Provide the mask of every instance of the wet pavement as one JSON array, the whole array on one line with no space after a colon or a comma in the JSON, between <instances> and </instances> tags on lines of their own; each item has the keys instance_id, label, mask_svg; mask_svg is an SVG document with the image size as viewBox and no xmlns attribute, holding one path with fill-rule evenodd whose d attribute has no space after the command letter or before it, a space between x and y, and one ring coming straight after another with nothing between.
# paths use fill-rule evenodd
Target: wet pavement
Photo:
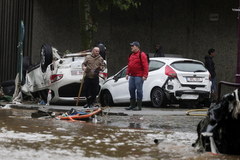
<instances>
[{"instance_id":1,"label":"wet pavement","mask_svg":"<svg viewBox=\"0 0 240 160\"><path fill-rule=\"evenodd\" d=\"M15 109L10 109L8 105L0 110L0 125L1 129L0 134L0 155L2 160L28 159L47 160L56 159L61 160L66 159L70 160L81 159L103 159L107 160L118 159L142 159L147 160L164 159L168 160L171 159L175 160L182 159L195 159L200 160L211 159L224 159L229 160L240 159L240 156L214 155L210 153L199 153L195 148L191 147L197 137L196 130L197 123L204 117L200 116L186 116L187 109L182 109L174 108L168 109L150 108L146 107L141 111L125 111L123 107L115 107L107 108L102 116L97 116L97 124L91 120L88 122L82 122L76 121L72 122L53 119L37 119L31 118L31 114L37 110L39 105L18 105L16 106L11 106ZM49 106L49 109L61 112L73 108L70 106ZM73 107L79 109L82 107ZM157 140L158 144L153 142Z\"/></svg>"}]
</instances>

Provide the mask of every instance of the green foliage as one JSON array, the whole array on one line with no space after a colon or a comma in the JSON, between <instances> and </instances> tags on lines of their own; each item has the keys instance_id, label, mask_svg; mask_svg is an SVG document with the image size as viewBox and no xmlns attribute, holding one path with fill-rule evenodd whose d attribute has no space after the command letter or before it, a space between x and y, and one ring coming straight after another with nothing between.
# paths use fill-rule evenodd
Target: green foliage
<instances>
[{"instance_id":1,"label":"green foliage","mask_svg":"<svg viewBox=\"0 0 240 160\"><path fill-rule=\"evenodd\" d=\"M125 11L131 8L131 7L135 7L136 8L142 4L139 1L135 0L97 0L95 1L99 10L102 11L108 10L111 6L114 6L120 9L121 10L125 10Z\"/></svg>"}]
</instances>

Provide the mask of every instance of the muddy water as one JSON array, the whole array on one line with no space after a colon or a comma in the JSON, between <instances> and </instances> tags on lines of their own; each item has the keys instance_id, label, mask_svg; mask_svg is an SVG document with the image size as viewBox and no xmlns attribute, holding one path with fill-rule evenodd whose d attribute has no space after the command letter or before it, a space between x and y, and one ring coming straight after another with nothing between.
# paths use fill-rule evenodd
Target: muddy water
<instances>
[{"instance_id":1,"label":"muddy water","mask_svg":"<svg viewBox=\"0 0 240 160\"><path fill-rule=\"evenodd\" d=\"M201 118L199 117L173 116L152 117L148 116L108 116L98 118L98 123L86 122L88 123L62 121L54 119L32 119L30 116L33 111L26 110L0 109L0 160L30 159L41 160L56 159L60 160L91 159L102 159L106 160L119 159L144 159L148 160L163 159L195 159L199 160L212 159L216 160L219 159L240 159L240 157L235 156L213 155L209 153L198 153L191 145L196 138L195 127ZM159 144L154 144L154 139L158 140Z\"/></svg>"}]
</instances>

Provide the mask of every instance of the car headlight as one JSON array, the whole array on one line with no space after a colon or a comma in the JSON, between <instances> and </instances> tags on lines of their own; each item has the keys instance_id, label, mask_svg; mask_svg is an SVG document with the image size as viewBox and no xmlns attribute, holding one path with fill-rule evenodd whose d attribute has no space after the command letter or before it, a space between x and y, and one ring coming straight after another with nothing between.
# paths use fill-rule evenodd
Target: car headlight
<instances>
[{"instance_id":1,"label":"car headlight","mask_svg":"<svg viewBox=\"0 0 240 160\"><path fill-rule=\"evenodd\" d=\"M50 78L51 82L52 83L53 83L63 78L63 74L54 74L53 76L52 74Z\"/></svg>"}]
</instances>

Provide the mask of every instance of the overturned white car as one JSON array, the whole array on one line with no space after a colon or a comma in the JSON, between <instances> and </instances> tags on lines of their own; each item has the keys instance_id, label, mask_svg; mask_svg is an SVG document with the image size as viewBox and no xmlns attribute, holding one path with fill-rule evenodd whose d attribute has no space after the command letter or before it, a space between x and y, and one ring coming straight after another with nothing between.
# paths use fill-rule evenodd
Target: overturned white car
<instances>
[{"instance_id":1,"label":"overturned white car","mask_svg":"<svg viewBox=\"0 0 240 160\"><path fill-rule=\"evenodd\" d=\"M82 63L87 55L91 54L91 52L83 52L67 54L61 57L58 53L57 49L54 48L48 45L43 45L41 49L41 58L40 63L34 66L30 66L27 71L24 84L22 87L22 92L29 95L30 93L34 97L41 97L47 103L47 97L51 92L51 103L55 103L74 102L78 96L79 91L81 83L83 76ZM99 74L100 82L99 88L107 76L107 70ZM82 91L80 97L84 97L83 96L84 91Z\"/></svg>"}]
</instances>

